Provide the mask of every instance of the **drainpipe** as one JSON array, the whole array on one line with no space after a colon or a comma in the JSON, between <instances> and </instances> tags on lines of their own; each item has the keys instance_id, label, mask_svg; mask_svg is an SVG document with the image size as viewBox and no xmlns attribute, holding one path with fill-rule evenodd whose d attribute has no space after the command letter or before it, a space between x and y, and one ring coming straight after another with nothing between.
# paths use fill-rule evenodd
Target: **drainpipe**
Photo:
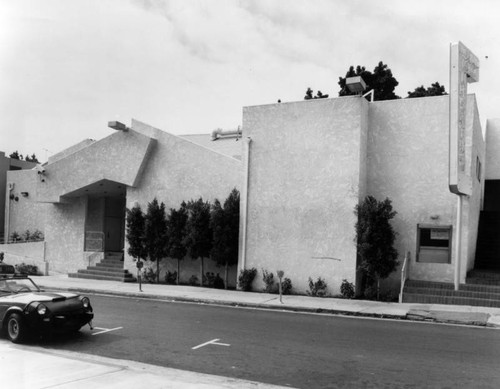
<instances>
[{"instance_id":1,"label":"drainpipe","mask_svg":"<svg viewBox=\"0 0 500 389\"><path fill-rule=\"evenodd\" d=\"M11 202L10 195L14 188L14 183L10 182L7 185L6 201L5 214L4 235L4 243L7 244L9 239L10 233L10 212Z\"/></svg>"},{"instance_id":2,"label":"drainpipe","mask_svg":"<svg viewBox=\"0 0 500 389\"><path fill-rule=\"evenodd\" d=\"M248 201L249 179L249 174L250 164L249 160L250 154L250 146L252 139L248 136L244 141L244 169L245 173L242 191L241 193L242 195L241 221L240 223L241 227L240 244L240 269L244 271L246 264L246 251L247 235L248 213Z\"/></svg>"},{"instance_id":3,"label":"drainpipe","mask_svg":"<svg viewBox=\"0 0 500 389\"><path fill-rule=\"evenodd\" d=\"M454 273L454 288L457 292L459 290L460 276L461 255L462 221L462 215L463 197L462 195L458 195L457 209L456 236L455 248L456 252L455 258L456 258L455 262Z\"/></svg>"}]
</instances>

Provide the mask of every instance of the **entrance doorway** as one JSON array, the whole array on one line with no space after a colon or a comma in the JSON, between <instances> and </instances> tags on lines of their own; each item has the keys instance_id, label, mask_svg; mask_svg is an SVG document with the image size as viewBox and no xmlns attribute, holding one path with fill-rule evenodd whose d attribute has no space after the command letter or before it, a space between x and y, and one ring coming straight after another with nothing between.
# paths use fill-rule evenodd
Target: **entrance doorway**
<instances>
[{"instance_id":1,"label":"entrance doorway","mask_svg":"<svg viewBox=\"0 0 500 389\"><path fill-rule=\"evenodd\" d=\"M493 212L500 212L500 180L485 180L484 207L484 211Z\"/></svg>"},{"instance_id":2,"label":"entrance doorway","mask_svg":"<svg viewBox=\"0 0 500 389\"><path fill-rule=\"evenodd\" d=\"M106 197L105 200L104 231L105 239L105 252L115 252L120 251L124 248L125 228L125 199L121 197Z\"/></svg>"}]
</instances>

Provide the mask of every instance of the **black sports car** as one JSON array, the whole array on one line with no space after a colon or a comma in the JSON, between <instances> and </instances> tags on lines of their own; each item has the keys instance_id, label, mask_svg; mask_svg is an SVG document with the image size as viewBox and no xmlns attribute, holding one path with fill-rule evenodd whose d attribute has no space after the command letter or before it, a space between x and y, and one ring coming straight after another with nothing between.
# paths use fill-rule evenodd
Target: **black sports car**
<instances>
[{"instance_id":1,"label":"black sports car","mask_svg":"<svg viewBox=\"0 0 500 389\"><path fill-rule=\"evenodd\" d=\"M88 323L91 327L91 322L94 316L92 307L89 298L71 293L62 293L44 292L26 275L12 274L13 267L5 264L0 264L0 311L1 329L12 342L17 343L23 342L31 335L58 332L75 332Z\"/></svg>"}]
</instances>

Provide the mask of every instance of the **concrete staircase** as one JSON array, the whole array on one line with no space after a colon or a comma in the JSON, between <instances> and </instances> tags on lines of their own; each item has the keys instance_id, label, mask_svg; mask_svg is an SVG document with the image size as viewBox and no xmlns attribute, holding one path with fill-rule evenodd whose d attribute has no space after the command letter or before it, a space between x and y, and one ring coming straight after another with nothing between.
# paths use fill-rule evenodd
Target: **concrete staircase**
<instances>
[{"instance_id":1,"label":"concrete staircase","mask_svg":"<svg viewBox=\"0 0 500 389\"><path fill-rule=\"evenodd\" d=\"M492 272L487 275L476 273L472 273L467 277L466 284L461 284L458 291L454 291L454 285L451 283L431 282L427 281L407 280L405 286L403 293L403 302L429 304L441 304L462 305L492 307L500 307L500 273Z\"/></svg>"},{"instance_id":2,"label":"concrete staircase","mask_svg":"<svg viewBox=\"0 0 500 389\"><path fill-rule=\"evenodd\" d=\"M461 284L458 291L454 291L454 285L450 283L444 283L410 280L406 282L403 294L403 302L435 304L448 304L493 307L500 307L500 212L482 211L480 216L475 263L475 269L468 272L465 284Z\"/></svg>"},{"instance_id":3,"label":"concrete staircase","mask_svg":"<svg viewBox=\"0 0 500 389\"><path fill-rule=\"evenodd\" d=\"M102 260L94 266L89 266L85 269L80 270L76 273L72 273L68 274L69 277L76 278L103 280L109 280L125 282L136 282L135 277L123 268L122 252L107 252Z\"/></svg>"}]
</instances>

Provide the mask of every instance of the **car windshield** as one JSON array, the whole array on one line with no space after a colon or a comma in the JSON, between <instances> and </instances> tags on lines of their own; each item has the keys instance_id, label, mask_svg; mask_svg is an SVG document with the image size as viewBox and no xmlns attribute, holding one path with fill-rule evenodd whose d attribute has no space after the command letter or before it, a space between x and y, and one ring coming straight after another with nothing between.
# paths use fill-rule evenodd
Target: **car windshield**
<instances>
[{"instance_id":1,"label":"car windshield","mask_svg":"<svg viewBox=\"0 0 500 389\"><path fill-rule=\"evenodd\" d=\"M37 292L41 290L38 287L31 279L27 278L6 278L4 279L0 279L0 294L11 294L31 292Z\"/></svg>"}]
</instances>

